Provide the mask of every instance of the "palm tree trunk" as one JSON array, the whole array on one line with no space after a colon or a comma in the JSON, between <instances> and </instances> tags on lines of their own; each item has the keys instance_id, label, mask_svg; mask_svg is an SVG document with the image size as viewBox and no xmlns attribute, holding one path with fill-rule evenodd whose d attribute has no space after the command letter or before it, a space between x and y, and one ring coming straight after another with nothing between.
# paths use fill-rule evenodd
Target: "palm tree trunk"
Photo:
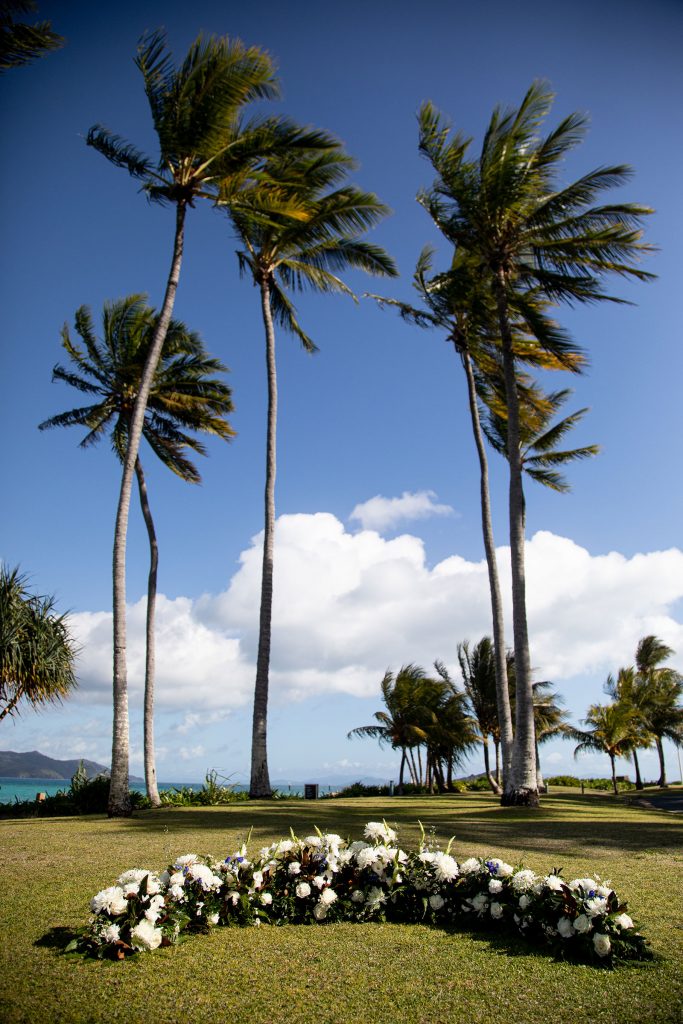
<instances>
[{"instance_id":1,"label":"palm tree trunk","mask_svg":"<svg viewBox=\"0 0 683 1024\"><path fill-rule=\"evenodd\" d=\"M500 754L500 742L498 739L494 739L495 761L495 779L499 787L501 784Z\"/></svg>"},{"instance_id":2,"label":"palm tree trunk","mask_svg":"<svg viewBox=\"0 0 683 1024\"><path fill-rule=\"evenodd\" d=\"M419 769L419 785L421 789L424 783L423 772L423 767L421 751L421 746L422 745L418 744L417 749L417 761Z\"/></svg>"},{"instance_id":3,"label":"palm tree trunk","mask_svg":"<svg viewBox=\"0 0 683 1024\"><path fill-rule=\"evenodd\" d=\"M411 746L408 750L409 759L408 763L412 781L413 785L418 786L418 778L417 771L413 749Z\"/></svg>"},{"instance_id":4,"label":"palm tree trunk","mask_svg":"<svg viewBox=\"0 0 683 1024\"><path fill-rule=\"evenodd\" d=\"M613 789L614 794L618 796L618 789L616 777L616 764L615 755L610 752L609 755L611 763L611 773Z\"/></svg>"},{"instance_id":5,"label":"palm tree trunk","mask_svg":"<svg viewBox=\"0 0 683 1024\"><path fill-rule=\"evenodd\" d=\"M406 750L404 746L402 749L402 753L399 772L398 791L398 795L403 795L404 776L404 772L406 761Z\"/></svg>"},{"instance_id":6,"label":"palm tree trunk","mask_svg":"<svg viewBox=\"0 0 683 1024\"><path fill-rule=\"evenodd\" d=\"M543 793L547 792L547 788L544 782L541 769L539 747L537 738L535 741L535 750L536 770L537 786L539 793Z\"/></svg>"},{"instance_id":7,"label":"palm tree trunk","mask_svg":"<svg viewBox=\"0 0 683 1024\"><path fill-rule=\"evenodd\" d=\"M269 778L267 758L267 718L273 589L275 508L277 397L277 382L275 356L275 335L270 302L270 292L268 278L264 272L260 281L262 313L266 338L266 356L268 388L267 438L264 531L258 651L253 711L250 798L270 798L272 794Z\"/></svg>"},{"instance_id":8,"label":"palm tree trunk","mask_svg":"<svg viewBox=\"0 0 683 1024\"><path fill-rule=\"evenodd\" d=\"M509 505L513 620L513 629L516 676L516 717L512 764L512 780L504 780L505 786L502 803L506 805L539 806L536 772L534 710L526 610L524 532L524 500L519 425L519 413L514 353L507 306L505 274L502 268L495 280L499 326L502 344L507 409L508 459L510 477Z\"/></svg>"},{"instance_id":9,"label":"palm tree trunk","mask_svg":"<svg viewBox=\"0 0 683 1024\"><path fill-rule=\"evenodd\" d=\"M155 660L155 609L157 588L158 548L154 524L149 504L146 483L139 456L136 462L136 473L141 507L148 534L150 550L150 566L148 578L146 621L146 653L144 703L144 762L146 789L148 798L153 807L160 807L161 803L158 791L155 762L154 721Z\"/></svg>"},{"instance_id":10,"label":"palm tree trunk","mask_svg":"<svg viewBox=\"0 0 683 1024\"><path fill-rule=\"evenodd\" d=\"M635 774L635 785L637 790L642 790L644 787L641 775L637 753L635 747L632 752Z\"/></svg>"},{"instance_id":11,"label":"palm tree trunk","mask_svg":"<svg viewBox=\"0 0 683 1024\"><path fill-rule=\"evenodd\" d=\"M658 787L667 787L664 751L661 736L654 737L660 764L660 776L658 782Z\"/></svg>"},{"instance_id":12,"label":"palm tree trunk","mask_svg":"<svg viewBox=\"0 0 683 1024\"><path fill-rule=\"evenodd\" d=\"M113 716L112 757L108 813L110 817L130 816L131 810L129 791L129 721L126 653L126 551L127 531L133 476L139 449L148 397L172 315L181 267L184 241L185 203L181 200L177 205L173 255L162 308L146 360L133 410L116 516L113 557Z\"/></svg>"},{"instance_id":13,"label":"palm tree trunk","mask_svg":"<svg viewBox=\"0 0 683 1024\"><path fill-rule=\"evenodd\" d=\"M505 647L503 609L492 524L487 457L480 420L472 363L468 351L462 351L461 356L467 382L469 407L473 433L480 466L480 490L482 529L488 572L492 619L496 681L497 707L503 754L503 782L511 776L511 764L513 744L513 732L509 696ZM499 785L493 792L500 793Z\"/></svg>"},{"instance_id":14,"label":"palm tree trunk","mask_svg":"<svg viewBox=\"0 0 683 1024\"><path fill-rule=\"evenodd\" d=\"M452 754L448 759L447 766L446 787L448 792L453 792L453 769L454 765L453 758Z\"/></svg>"},{"instance_id":15,"label":"palm tree trunk","mask_svg":"<svg viewBox=\"0 0 683 1024\"><path fill-rule=\"evenodd\" d=\"M483 735L482 740L484 760L485 772L489 785L493 793L497 795L501 795L501 788L497 783L490 770L490 765L488 737Z\"/></svg>"}]
</instances>

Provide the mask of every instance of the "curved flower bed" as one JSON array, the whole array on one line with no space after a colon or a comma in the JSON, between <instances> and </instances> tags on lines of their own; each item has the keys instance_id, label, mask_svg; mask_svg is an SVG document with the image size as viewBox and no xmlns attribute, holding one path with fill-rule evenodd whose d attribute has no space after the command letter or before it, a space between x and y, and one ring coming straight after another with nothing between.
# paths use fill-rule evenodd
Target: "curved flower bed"
<instances>
[{"instance_id":1,"label":"curved flower bed","mask_svg":"<svg viewBox=\"0 0 683 1024\"><path fill-rule=\"evenodd\" d=\"M114 884L92 898L90 923L66 950L121 959L127 955L175 943L186 932L202 932L219 925L304 924L343 921L373 921L420 922L446 926L466 921L492 931L511 930L559 955L608 965L623 960L644 960L652 957L647 944L609 883L594 877L564 881L557 869L544 877L494 858L469 858L459 863L451 854L451 843L444 852L423 836L417 853L407 853L396 846L396 833L383 822L368 822L363 840L349 843L336 834L318 833L300 840L293 836L261 850L255 859L248 858L246 846L221 861L188 853L159 874L142 868L125 871Z\"/></svg>"}]
</instances>

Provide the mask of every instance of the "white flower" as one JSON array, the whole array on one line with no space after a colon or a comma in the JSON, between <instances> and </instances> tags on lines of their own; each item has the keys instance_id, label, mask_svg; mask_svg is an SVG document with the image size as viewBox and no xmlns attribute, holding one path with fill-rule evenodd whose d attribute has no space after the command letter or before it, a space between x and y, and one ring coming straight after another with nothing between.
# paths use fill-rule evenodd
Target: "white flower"
<instances>
[{"instance_id":1,"label":"white flower","mask_svg":"<svg viewBox=\"0 0 683 1024\"><path fill-rule=\"evenodd\" d=\"M233 906L236 906L239 901L240 895L238 891L232 890L227 893L225 897L226 902L231 902Z\"/></svg>"},{"instance_id":2,"label":"white flower","mask_svg":"<svg viewBox=\"0 0 683 1024\"><path fill-rule=\"evenodd\" d=\"M493 894L501 892L503 888L503 884L500 880L491 878L488 886L489 892Z\"/></svg>"},{"instance_id":3,"label":"white flower","mask_svg":"<svg viewBox=\"0 0 683 1024\"><path fill-rule=\"evenodd\" d=\"M524 892L527 890L532 888L536 881L537 876L532 870L524 869L513 875L512 882L512 886L515 892Z\"/></svg>"},{"instance_id":4,"label":"white flower","mask_svg":"<svg viewBox=\"0 0 683 1024\"><path fill-rule=\"evenodd\" d=\"M139 890L139 885L135 882L127 882L123 887L124 896L133 895L137 895Z\"/></svg>"},{"instance_id":5,"label":"white flower","mask_svg":"<svg viewBox=\"0 0 683 1024\"><path fill-rule=\"evenodd\" d=\"M348 848L348 852L353 856L362 850L368 848L369 844L362 840L357 840L351 844Z\"/></svg>"},{"instance_id":6,"label":"white flower","mask_svg":"<svg viewBox=\"0 0 683 1024\"><path fill-rule=\"evenodd\" d=\"M500 919L503 915L503 908L501 904L495 901L490 904L490 913L492 918L496 919Z\"/></svg>"},{"instance_id":7,"label":"white flower","mask_svg":"<svg viewBox=\"0 0 683 1024\"><path fill-rule=\"evenodd\" d=\"M313 916L317 921L321 921L325 919L327 915L327 907L320 903L316 903L313 909Z\"/></svg>"},{"instance_id":8,"label":"white flower","mask_svg":"<svg viewBox=\"0 0 683 1024\"><path fill-rule=\"evenodd\" d=\"M495 858L488 858L485 863L492 875L499 877L507 877L513 874L514 868L507 863Z\"/></svg>"},{"instance_id":9,"label":"white flower","mask_svg":"<svg viewBox=\"0 0 683 1024\"><path fill-rule=\"evenodd\" d=\"M173 866L177 869L181 869L184 867L197 863L199 858L196 854L186 854L177 858Z\"/></svg>"},{"instance_id":10,"label":"white flower","mask_svg":"<svg viewBox=\"0 0 683 1024\"><path fill-rule=\"evenodd\" d=\"M310 847L317 848L322 845L322 841L320 837L316 835L306 837L303 841L305 845Z\"/></svg>"},{"instance_id":11,"label":"white flower","mask_svg":"<svg viewBox=\"0 0 683 1024\"><path fill-rule=\"evenodd\" d=\"M592 930L592 924L590 918L585 914L580 914L573 923L575 930L580 934L584 934Z\"/></svg>"},{"instance_id":12,"label":"white flower","mask_svg":"<svg viewBox=\"0 0 683 1024\"><path fill-rule=\"evenodd\" d=\"M432 851L427 850L423 850L418 854L418 859L423 863L432 863L436 857L436 853Z\"/></svg>"},{"instance_id":13,"label":"white flower","mask_svg":"<svg viewBox=\"0 0 683 1024\"><path fill-rule=\"evenodd\" d=\"M131 943L133 947L139 950L152 950L158 947L161 943L163 935L161 929L155 928L153 924L146 920L142 920L135 928L131 929Z\"/></svg>"},{"instance_id":14,"label":"white flower","mask_svg":"<svg viewBox=\"0 0 683 1024\"><path fill-rule=\"evenodd\" d=\"M433 910L437 911L441 909L445 904L445 900L437 893L429 897L429 903Z\"/></svg>"},{"instance_id":15,"label":"white flower","mask_svg":"<svg viewBox=\"0 0 683 1024\"><path fill-rule=\"evenodd\" d=\"M369 867L374 863L376 854L375 853L375 847L365 847L356 854L356 862L360 870L363 870Z\"/></svg>"},{"instance_id":16,"label":"white flower","mask_svg":"<svg viewBox=\"0 0 683 1024\"><path fill-rule=\"evenodd\" d=\"M524 893L519 899L518 903L520 910L524 910L531 904L531 899Z\"/></svg>"},{"instance_id":17,"label":"white flower","mask_svg":"<svg viewBox=\"0 0 683 1024\"><path fill-rule=\"evenodd\" d=\"M603 957L609 954L611 947L611 943L609 938L606 934L595 932L593 938L593 943L595 950L599 956Z\"/></svg>"},{"instance_id":18,"label":"white flower","mask_svg":"<svg viewBox=\"0 0 683 1024\"><path fill-rule=\"evenodd\" d=\"M185 891L181 885L173 884L169 889L169 894L174 901L182 902L185 898Z\"/></svg>"},{"instance_id":19,"label":"white flower","mask_svg":"<svg viewBox=\"0 0 683 1024\"><path fill-rule=\"evenodd\" d=\"M344 844L342 837L337 834L332 833L328 833L323 836L324 841L331 847L337 847Z\"/></svg>"},{"instance_id":20,"label":"white flower","mask_svg":"<svg viewBox=\"0 0 683 1024\"><path fill-rule=\"evenodd\" d=\"M396 841L396 832L390 828L383 822L368 822L364 829L364 836L372 841L380 841L386 843L390 843Z\"/></svg>"},{"instance_id":21,"label":"white flower","mask_svg":"<svg viewBox=\"0 0 683 1024\"><path fill-rule=\"evenodd\" d=\"M597 888L598 884L594 879L588 878L582 878L578 879L575 879L569 883L569 889L574 890L581 888L586 892L595 891Z\"/></svg>"},{"instance_id":22,"label":"white flower","mask_svg":"<svg viewBox=\"0 0 683 1024\"><path fill-rule=\"evenodd\" d=\"M263 906L267 906L271 905L273 899L272 894L268 892L263 892L265 893L260 894L260 900Z\"/></svg>"},{"instance_id":23,"label":"white flower","mask_svg":"<svg viewBox=\"0 0 683 1024\"><path fill-rule=\"evenodd\" d=\"M304 898L310 895L311 891L310 885L306 882L300 882L296 887L296 896L300 898Z\"/></svg>"},{"instance_id":24,"label":"white flower","mask_svg":"<svg viewBox=\"0 0 683 1024\"><path fill-rule=\"evenodd\" d=\"M624 929L629 929L634 927L634 923L630 916L625 913L621 913L614 918L614 922L619 928Z\"/></svg>"},{"instance_id":25,"label":"white flower","mask_svg":"<svg viewBox=\"0 0 683 1024\"><path fill-rule=\"evenodd\" d=\"M372 910L376 909L382 904L386 903L386 895L382 889L378 887L372 887L367 894L367 906Z\"/></svg>"},{"instance_id":26,"label":"white flower","mask_svg":"<svg viewBox=\"0 0 683 1024\"><path fill-rule=\"evenodd\" d=\"M190 866L188 870L188 876L200 883L202 889L206 891L220 888L222 884L222 880L212 872L208 866L196 863Z\"/></svg>"},{"instance_id":27,"label":"white flower","mask_svg":"<svg viewBox=\"0 0 683 1024\"><path fill-rule=\"evenodd\" d=\"M207 922L211 925L217 925L219 921L219 913L213 913L207 916Z\"/></svg>"},{"instance_id":28,"label":"white flower","mask_svg":"<svg viewBox=\"0 0 683 1024\"><path fill-rule=\"evenodd\" d=\"M146 869L131 869L126 871L119 877L117 881L119 885L123 886L128 883L135 882L140 883L144 877L150 874Z\"/></svg>"},{"instance_id":29,"label":"white flower","mask_svg":"<svg viewBox=\"0 0 683 1024\"><path fill-rule=\"evenodd\" d=\"M161 916L161 911L164 906L164 900L162 896L154 896L150 902L149 908L145 911L145 918L153 923Z\"/></svg>"},{"instance_id":30,"label":"white flower","mask_svg":"<svg viewBox=\"0 0 683 1024\"><path fill-rule=\"evenodd\" d=\"M440 881L452 881L458 874L458 865L454 858L444 853L440 852L436 854L434 861L436 878Z\"/></svg>"},{"instance_id":31,"label":"white flower","mask_svg":"<svg viewBox=\"0 0 683 1024\"><path fill-rule=\"evenodd\" d=\"M552 874L546 877L544 881L548 888L554 891L561 891L563 884L562 879L557 875Z\"/></svg>"},{"instance_id":32,"label":"white flower","mask_svg":"<svg viewBox=\"0 0 683 1024\"><path fill-rule=\"evenodd\" d=\"M351 898L352 902L356 903L360 903L364 902L365 898L364 894L361 890L357 889L352 892Z\"/></svg>"},{"instance_id":33,"label":"white flower","mask_svg":"<svg viewBox=\"0 0 683 1024\"><path fill-rule=\"evenodd\" d=\"M186 875L182 871L178 871L170 876L169 881L170 886L184 886Z\"/></svg>"},{"instance_id":34,"label":"white flower","mask_svg":"<svg viewBox=\"0 0 683 1024\"><path fill-rule=\"evenodd\" d=\"M118 925L114 924L110 924L101 931L100 935L103 940L108 943L114 943L118 941L120 937L120 929Z\"/></svg>"},{"instance_id":35,"label":"white flower","mask_svg":"<svg viewBox=\"0 0 683 1024\"><path fill-rule=\"evenodd\" d=\"M292 861L288 867L288 873L293 876L299 874L301 871L301 864L297 861Z\"/></svg>"},{"instance_id":36,"label":"white flower","mask_svg":"<svg viewBox=\"0 0 683 1024\"><path fill-rule=\"evenodd\" d=\"M322 904L326 905L330 905L337 900L337 894L334 890L330 888L326 888L321 892L319 900Z\"/></svg>"},{"instance_id":37,"label":"white flower","mask_svg":"<svg viewBox=\"0 0 683 1024\"><path fill-rule=\"evenodd\" d=\"M558 920L557 930L562 938L570 938L575 932L574 926L569 918L564 916Z\"/></svg>"},{"instance_id":38,"label":"white flower","mask_svg":"<svg viewBox=\"0 0 683 1024\"><path fill-rule=\"evenodd\" d=\"M611 890L611 883L606 882L596 887L596 895L607 898L610 894Z\"/></svg>"},{"instance_id":39,"label":"white flower","mask_svg":"<svg viewBox=\"0 0 683 1024\"><path fill-rule=\"evenodd\" d=\"M593 917L601 915L607 912L607 900L603 897L595 897L585 901L585 909L589 916Z\"/></svg>"},{"instance_id":40,"label":"white flower","mask_svg":"<svg viewBox=\"0 0 683 1024\"><path fill-rule=\"evenodd\" d=\"M253 884L255 888L260 888L263 883L263 872L256 870L253 874Z\"/></svg>"},{"instance_id":41,"label":"white flower","mask_svg":"<svg viewBox=\"0 0 683 1024\"><path fill-rule=\"evenodd\" d=\"M312 878L312 883L317 889L322 889L325 884L326 880L323 875L319 875Z\"/></svg>"},{"instance_id":42,"label":"white flower","mask_svg":"<svg viewBox=\"0 0 683 1024\"><path fill-rule=\"evenodd\" d=\"M122 914L126 911L128 904L125 898L123 889L118 886L113 886L99 892L91 899L90 908L93 913L100 913L104 911L109 914L116 915Z\"/></svg>"},{"instance_id":43,"label":"white flower","mask_svg":"<svg viewBox=\"0 0 683 1024\"><path fill-rule=\"evenodd\" d=\"M481 893L468 901L474 910L480 915L488 908L488 900L486 894Z\"/></svg>"},{"instance_id":44,"label":"white flower","mask_svg":"<svg viewBox=\"0 0 683 1024\"><path fill-rule=\"evenodd\" d=\"M476 858L472 857L460 864L460 874L471 874L479 871L481 867L480 861Z\"/></svg>"}]
</instances>

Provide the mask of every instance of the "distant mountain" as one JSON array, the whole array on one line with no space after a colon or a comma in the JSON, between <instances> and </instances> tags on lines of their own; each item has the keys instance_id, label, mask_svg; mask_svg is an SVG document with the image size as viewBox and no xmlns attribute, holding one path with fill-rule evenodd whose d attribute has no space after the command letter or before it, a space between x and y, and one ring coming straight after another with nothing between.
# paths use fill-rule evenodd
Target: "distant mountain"
<instances>
[{"instance_id":1,"label":"distant mountain","mask_svg":"<svg viewBox=\"0 0 683 1024\"><path fill-rule=\"evenodd\" d=\"M58 760L44 755L37 751L26 752L0 751L0 777L11 778L70 780L76 771L81 759ZM101 773L108 774L110 770L105 766L87 759L82 759L87 775L91 778Z\"/></svg>"}]
</instances>

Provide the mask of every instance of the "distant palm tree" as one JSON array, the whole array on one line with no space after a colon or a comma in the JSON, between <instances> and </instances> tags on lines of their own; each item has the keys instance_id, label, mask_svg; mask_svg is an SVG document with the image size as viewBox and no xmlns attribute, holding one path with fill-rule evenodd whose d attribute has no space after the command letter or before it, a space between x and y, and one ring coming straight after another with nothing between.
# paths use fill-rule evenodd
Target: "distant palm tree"
<instances>
[{"instance_id":1,"label":"distant palm tree","mask_svg":"<svg viewBox=\"0 0 683 1024\"><path fill-rule=\"evenodd\" d=\"M196 39L180 67L174 66L162 31L141 38L135 63L141 72L159 144L158 160L151 159L99 124L90 129L86 141L114 164L125 169L142 184L150 200L175 206L175 228L172 257L164 298L132 412L116 518L113 559L114 680L114 712L109 816L125 816L131 813L128 785L128 699L126 658L125 573L126 539L131 491L149 393L172 315L182 262L186 211L200 198L215 199L218 179L237 190L254 170L265 148L279 143L283 134L291 141L292 132L273 123L243 124L242 114L247 103L277 95L273 63L265 52L225 38Z\"/></svg>"},{"instance_id":2,"label":"distant palm tree","mask_svg":"<svg viewBox=\"0 0 683 1024\"><path fill-rule=\"evenodd\" d=\"M586 117L572 113L544 137L539 133L554 98L544 85L534 82L518 109L493 111L478 158L467 159L469 140L457 133L449 143L450 127L429 102L419 111L420 147L437 169L436 183L422 195L422 203L456 249L477 265L496 307L503 362L508 421L509 503L514 642L518 692L512 784L503 797L505 803L537 805L532 682L527 620L524 551L524 511L517 370L513 329L515 318L524 320L540 345L562 357L557 336L538 323L538 311L528 300L541 295L552 301L587 302L610 298L602 288L602 278L612 273L644 279L651 276L636 267L636 261L651 248L641 242L640 222L650 209L632 204L592 205L604 191L627 180L631 171L625 166L602 167L563 187L556 182L560 162L581 141L586 129Z\"/></svg>"},{"instance_id":3,"label":"distant palm tree","mask_svg":"<svg viewBox=\"0 0 683 1024\"><path fill-rule=\"evenodd\" d=\"M35 595L29 591L26 576L19 573L19 569L0 565L0 703L0 720L15 713L22 700L36 708L47 703L59 702L71 693L77 684L74 668L77 648L70 631L67 616L55 614L55 598Z\"/></svg>"},{"instance_id":4,"label":"distant palm tree","mask_svg":"<svg viewBox=\"0 0 683 1024\"><path fill-rule=\"evenodd\" d=\"M372 274L396 275L394 261L381 249L358 236L373 226L389 211L376 197L344 182L353 161L327 136L325 149L314 153L291 152L269 158L264 165L265 180L256 183L250 192L247 188L229 208L232 223L243 247L238 253L241 268L259 288L266 345L268 403L264 533L258 649L253 714L250 796L254 798L271 796L267 757L267 718L273 589L277 405L278 397L275 352L275 325L276 321L298 337L307 353L315 352L316 346L300 325L287 290L313 290L354 295L338 275L341 271L356 268Z\"/></svg>"},{"instance_id":5,"label":"distant palm tree","mask_svg":"<svg viewBox=\"0 0 683 1024\"><path fill-rule=\"evenodd\" d=\"M644 715L649 732L654 736L660 764L660 774L658 785L662 787L667 786L663 741L665 737L678 746L683 745L683 708L680 703L683 698L683 676L673 669L661 663L669 659L674 652L656 636L648 635L639 641L636 653L636 670L644 691Z\"/></svg>"},{"instance_id":6,"label":"distant palm tree","mask_svg":"<svg viewBox=\"0 0 683 1024\"><path fill-rule=\"evenodd\" d=\"M457 651L459 663L468 700L478 724L483 749L485 773L492 791L500 795L502 791L498 780L491 772L489 755L488 736L500 736L500 728L496 695L496 678L493 643L490 637L483 637L471 651L468 640L458 644Z\"/></svg>"},{"instance_id":7,"label":"distant palm tree","mask_svg":"<svg viewBox=\"0 0 683 1024\"><path fill-rule=\"evenodd\" d=\"M423 703L424 683L426 676L423 669L413 664L409 664L402 667L396 675L387 670L380 685L382 697L386 709L374 713L376 724L358 727L348 732L348 738L359 737L377 739L381 745L389 745L394 749L400 749L402 753L399 772L398 792L402 794L405 768L407 763L414 784L418 785L419 779L412 753L413 749L426 742L431 718Z\"/></svg>"},{"instance_id":8,"label":"distant palm tree","mask_svg":"<svg viewBox=\"0 0 683 1024\"><path fill-rule=\"evenodd\" d=\"M37 4L29 0L3 0L0 4L0 74L11 68L28 64L49 52L61 48L64 44L64 39L52 30L50 22L46 21L30 24L15 20L17 16L33 13L37 11Z\"/></svg>"},{"instance_id":9,"label":"distant palm tree","mask_svg":"<svg viewBox=\"0 0 683 1024\"><path fill-rule=\"evenodd\" d=\"M84 426L89 430L80 445L85 448L102 439L109 432L114 450L122 464L125 460L132 415L150 345L159 320L155 310L147 305L145 295L132 295L104 306L102 342L96 338L90 310L83 305L76 313L75 328L84 345L84 350L73 343L66 324L62 332L62 344L73 368L55 365L52 379L66 382L81 392L96 396L96 403L56 415L40 424L40 429L67 426ZM199 335L189 330L182 321L170 320L161 356L155 371L143 425L143 436L159 459L185 482L198 483L202 480L195 466L185 453L188 449L199 454L207 454L203 445L193 436L197 431L229 440L234 434L225 417L232 411L231 389L214 375L226 372L226 366L207 355ZM160 806L156 776L153 721L155 661L154 625L158 562L158 546L141 459L138 454L135 465L142 511L151 548L147 600L145 691L144 704L144 757L147 794L153 806Z\"/></svg>"},{"instance_id":10,"label":"distant palm tree","mask_svg":"<svg viewBox=\"0 0 683 1024\"><path fill-rule=\"evenodd\" d=\"M634 765L636 789L641 791L644 787L637 753L638 749L650 747L654 738L648 727L647 721L648 703L648 689L646 681L633 667L619 669L616 679L610 673L604 685L604 690L613 700L633 710L635 714L638 727L638 741L634 743L632 754Z\"/></svg>"},{"instance_id":11,"label":"distant palm tree","mask_svg":"<svg viewBox=\"0 0 683 1024\"><path fill-rule=\"evenodd\" d=\"M566 731L569 737L578 740L574 753L575 757L586 751L596 751L608 754L610 759L613 790L616 796L618 792L616 776L616 757L630 757L637 734L638 723L636 715L633 710L619 703L613 703L608 705L591 705L583 722L591 728L583 731L569 726Z\"/></svg>"}]
</instances>

